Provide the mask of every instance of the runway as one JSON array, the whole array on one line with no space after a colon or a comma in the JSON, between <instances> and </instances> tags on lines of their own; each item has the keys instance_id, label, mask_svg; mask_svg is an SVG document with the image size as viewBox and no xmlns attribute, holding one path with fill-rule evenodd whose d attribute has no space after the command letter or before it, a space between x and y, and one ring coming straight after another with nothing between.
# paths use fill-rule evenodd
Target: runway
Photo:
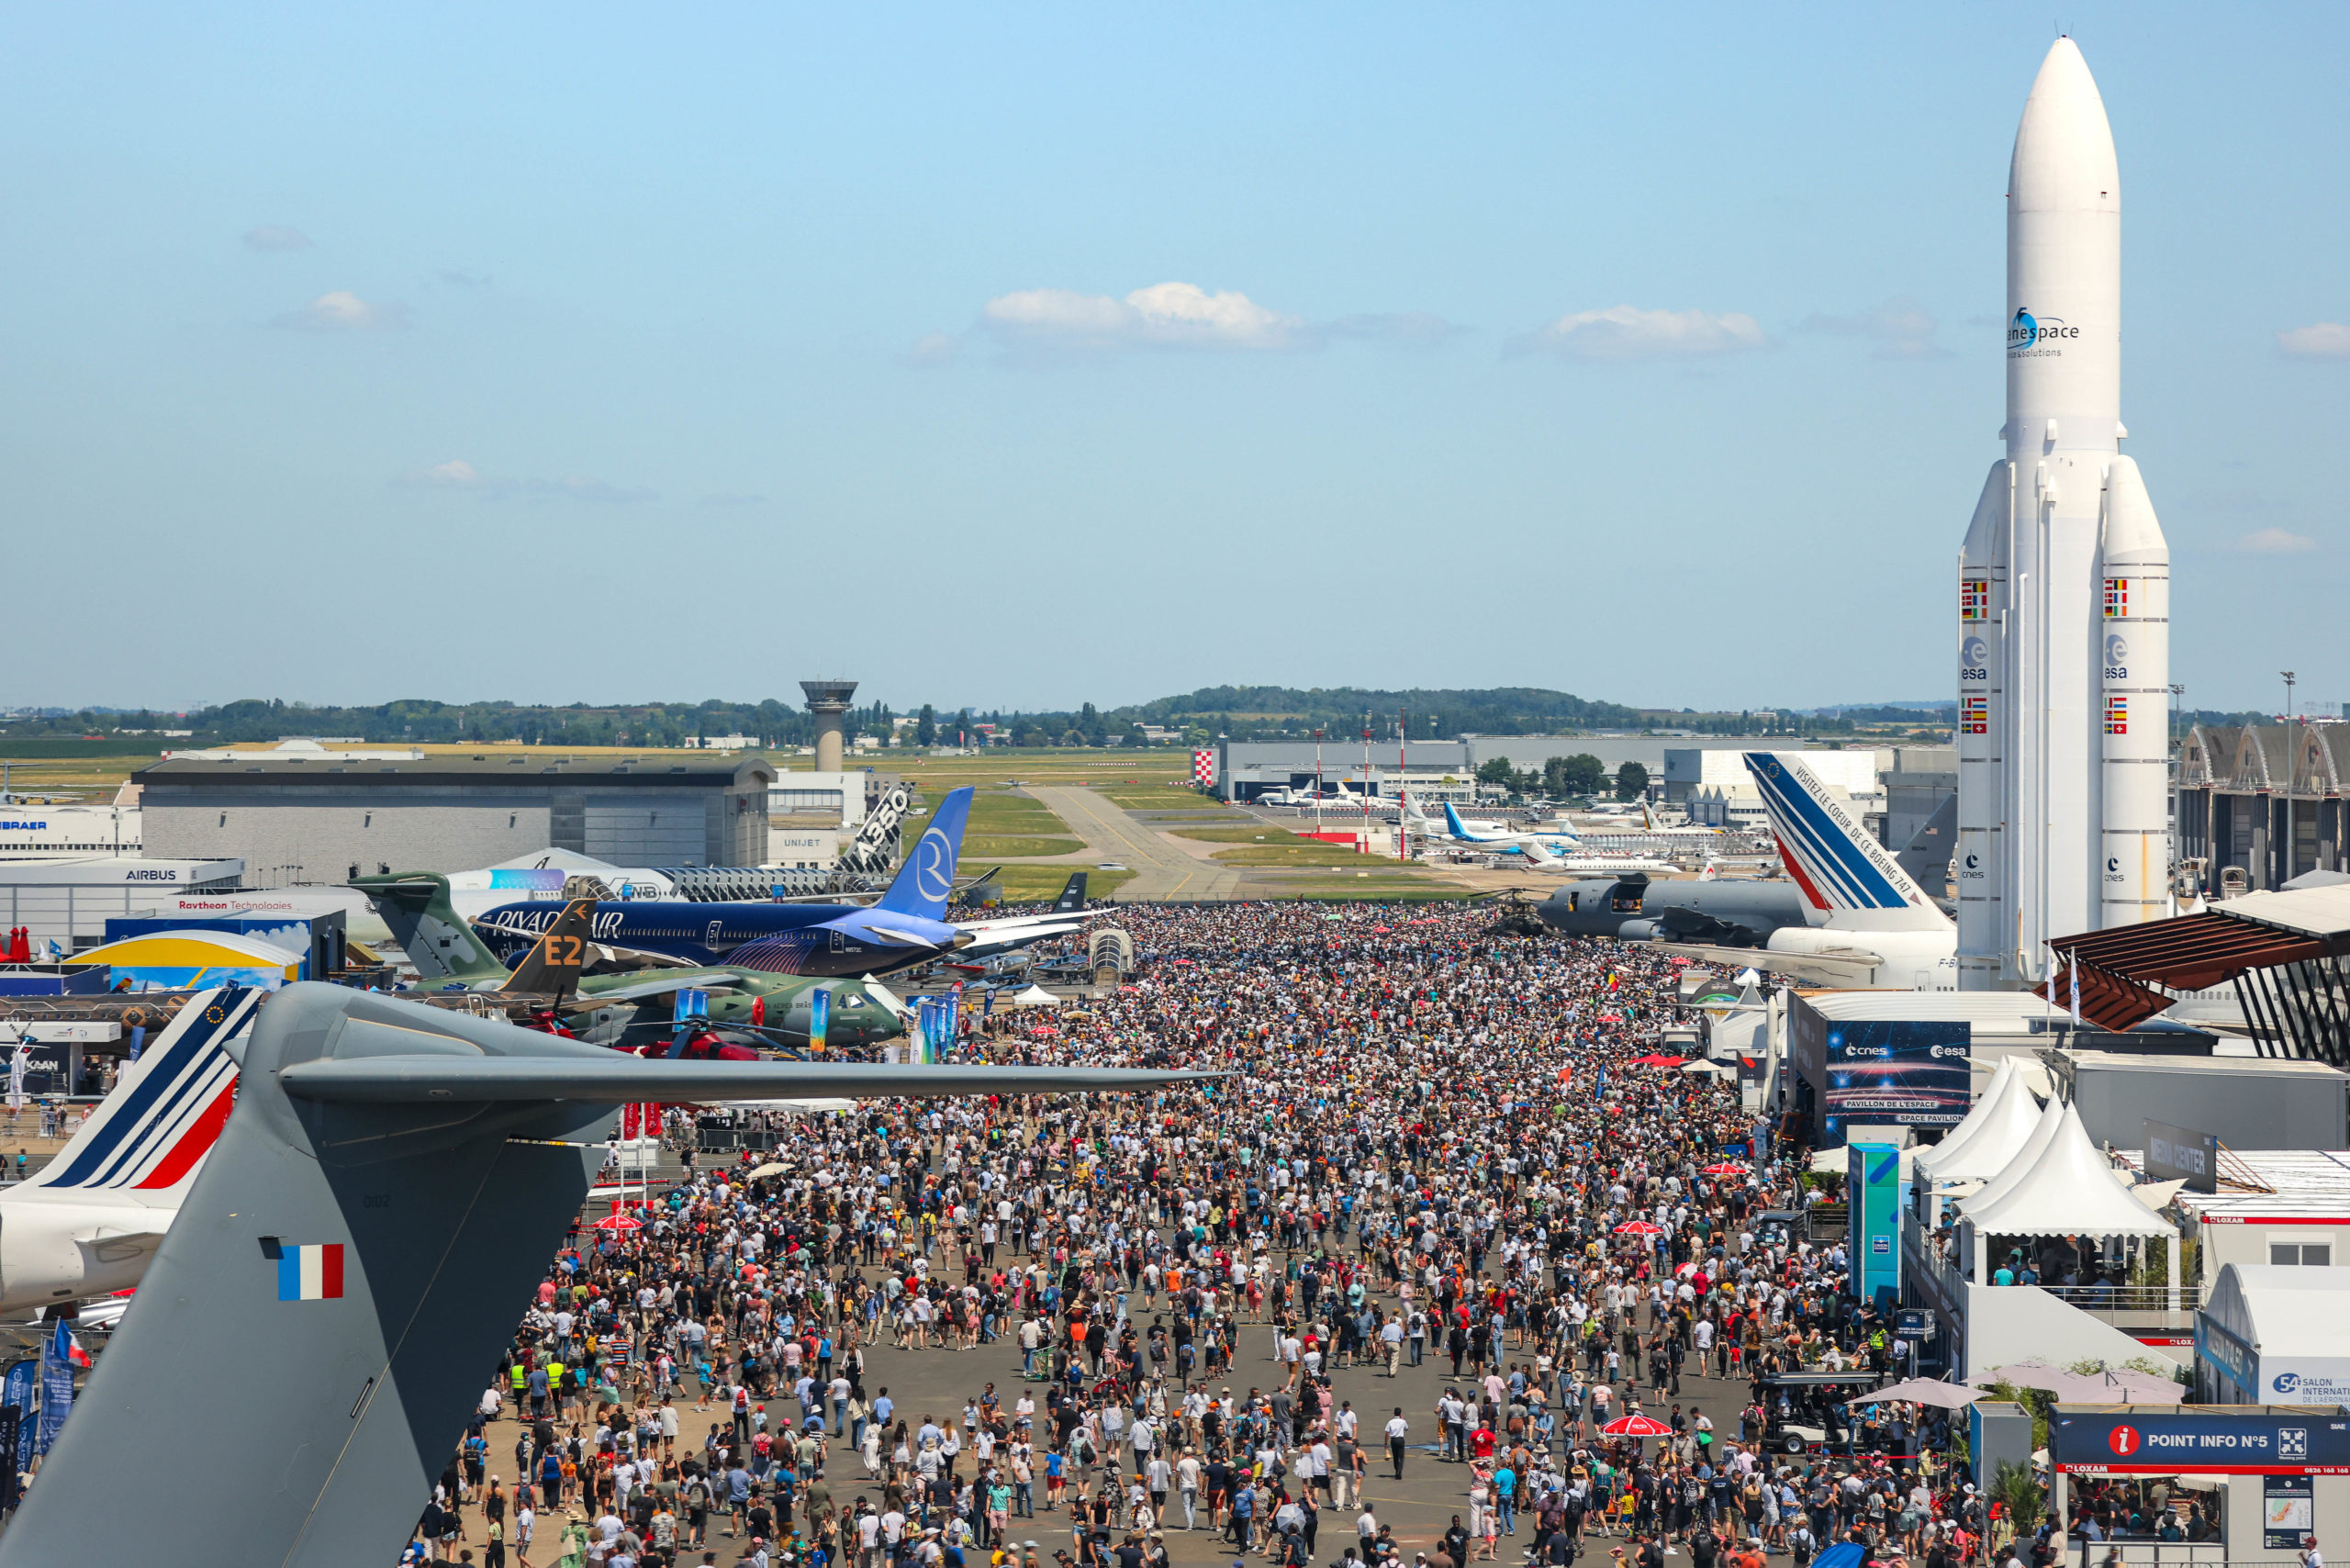
<instances>
[{"instance_id":1,"label":"runway","mask_svg":"<svg viewBox=\"0 0 2350 1568\"><path fill-rule=\"evenodd\" d=\"M1027 790L1111 860L1125 865L1136 874L1113 894L1113 902L1157 902L1235 899L1239 896L1240 872L1200 860L1093 790L1081 788L1029 785Z\"/></svg>"}]
</instances>

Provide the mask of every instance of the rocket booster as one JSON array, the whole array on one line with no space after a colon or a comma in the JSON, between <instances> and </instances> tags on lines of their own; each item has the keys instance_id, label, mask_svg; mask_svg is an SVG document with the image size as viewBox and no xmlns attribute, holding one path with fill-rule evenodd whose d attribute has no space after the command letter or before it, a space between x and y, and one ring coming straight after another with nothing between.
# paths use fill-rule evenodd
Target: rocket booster
<instances>
[{"instance_id":1,"label":"rocket booster","mask_svg":"<svg viewBox=\"0 0 2350 1568\"><path fill-rule=\"evenodd\" d=\"M2013 988L2045 979L2047 938L2168 913L2167 738L2167 548L2135 464L2120 453L2120 197L2116 154L2101 99L2076 45L2060 38L2043 61L2018 129L2009 184L2006 458L1993 465L1961 549L1959 608L1959 965L1963 989Z\"/></svg>"}]
</instances>

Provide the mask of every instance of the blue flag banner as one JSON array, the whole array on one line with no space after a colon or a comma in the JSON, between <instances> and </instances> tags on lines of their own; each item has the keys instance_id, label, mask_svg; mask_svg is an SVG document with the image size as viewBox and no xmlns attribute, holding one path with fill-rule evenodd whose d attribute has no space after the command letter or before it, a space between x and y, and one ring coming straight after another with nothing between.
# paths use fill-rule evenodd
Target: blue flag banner
<instances>
[{"instance_id":1,"label":"blue flag banner","mask_svg":"<svg viewBox=\"0 0 2350 1568\"><path fill-rule=\"evenodd\" d=\"M74 1395L73 1376L77 1364L88 1365L88 1357L73 1341L69 1323L61 1319L50 1336L44 1340L40 1361L40 1409L34 1442L34 1453L44 1454L50 1449L71 1410Z\"/></svg>"},{"instance_id":2,"label":"blue flag banner","mask_svg":"<svg viewBox=\"0 0 2350 1568\"><path fill-rule=\"evenodd\" d=\"M14 1468L20 1472L28 1466L33 1453L34 1424L30 1418L34 1408L38 1363L33 1358L24 1358L10 1363L0 1377L0 1407L13 1406L19 1412L20 1421L17 1435Z\"/></svg>"}]
</instances>

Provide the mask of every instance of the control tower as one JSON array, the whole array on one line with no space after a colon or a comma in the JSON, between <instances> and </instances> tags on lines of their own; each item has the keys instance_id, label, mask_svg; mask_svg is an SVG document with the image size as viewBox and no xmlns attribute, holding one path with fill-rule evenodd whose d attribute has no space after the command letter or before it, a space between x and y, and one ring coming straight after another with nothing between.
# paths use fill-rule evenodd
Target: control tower
<instances>
[{"instance_id":1,"label":"control tower","mask_svg":"<svg viewBox=\"0 0 2350 1568\"><path fill-rule=\"evenodd\" d=\"M838 774L844 770L843 717L851 705L857 683L851 680L820 679L800 681L808 710L816 720L815 772Z\"/></svg>"}]
</instances>

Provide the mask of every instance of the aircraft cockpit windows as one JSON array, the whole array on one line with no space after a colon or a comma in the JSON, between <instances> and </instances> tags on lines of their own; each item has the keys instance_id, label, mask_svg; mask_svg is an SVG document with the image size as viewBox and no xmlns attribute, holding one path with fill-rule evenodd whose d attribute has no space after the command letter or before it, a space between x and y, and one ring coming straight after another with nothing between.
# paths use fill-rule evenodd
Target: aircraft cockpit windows
<instances>
[{"instance_id":1,"label":"aircraft cockpit windows","mask_svg":"<svg viewBox=\"0 0 2350 1568\"><path fill-rule=\"evenodd\" d=\"M1578 911L1579 907L1580 895L1579 891L1571 890L1568 894L1568 908L1570 913L1574 913Z\"/></svg>"}]
</instances>

